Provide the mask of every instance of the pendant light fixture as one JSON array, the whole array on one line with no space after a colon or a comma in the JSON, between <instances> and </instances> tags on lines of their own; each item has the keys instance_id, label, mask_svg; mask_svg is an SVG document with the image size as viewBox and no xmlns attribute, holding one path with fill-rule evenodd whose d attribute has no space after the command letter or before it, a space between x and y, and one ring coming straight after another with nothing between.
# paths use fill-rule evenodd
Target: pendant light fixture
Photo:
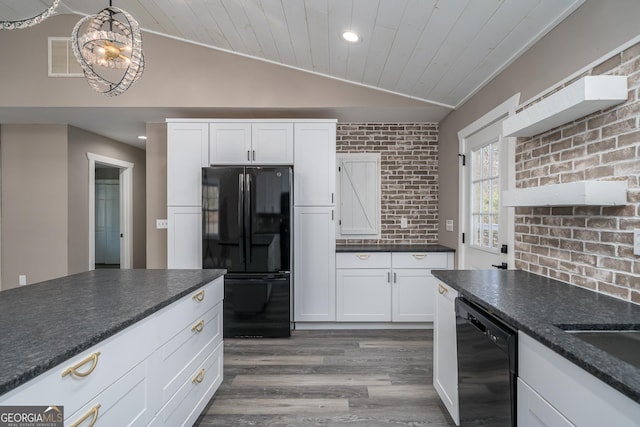
<instances>
[{"instance_id":1,"label":"pendant light fixture","mask_svg":"<svg viewBox=\"0 0 640 427\"><path fill-rule=\"evenodd\" d=\"M113 6L110 0L109 6L95 15L90 15L80 20L73 29L72 38L72 46L74 54L79 63L90 86L95 90L107 96L117 96L125 91L140 78L144 69L144 60L142 52L142 39L138 23L128 12Z\"/></svg>"},{"instance_id":2,"label":"pendant light fixture","mask_svg":"<svg viewBox=\"0 0 640 427\"><path fill-rule=\"evenodd\" d=\"M52 4L46 9L37 15L28 19L12 21L0 21L0 29L9 29L7 30L16 29L20 29L30 27L35 25L41 22L50 16L54 12L60 1L61 0L54 0Z\"/></svg>"}]
</instances>

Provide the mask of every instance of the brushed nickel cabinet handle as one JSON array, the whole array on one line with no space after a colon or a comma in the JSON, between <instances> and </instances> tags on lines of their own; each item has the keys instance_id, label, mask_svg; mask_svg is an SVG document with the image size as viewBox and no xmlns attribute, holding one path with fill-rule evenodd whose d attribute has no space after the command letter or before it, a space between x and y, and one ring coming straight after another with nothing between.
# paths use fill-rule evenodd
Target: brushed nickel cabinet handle
<instances>
[{"instance_id":1,"label":"brushed nickel cabinet handle","mask_svg":"<svg viewBox=\"0 0 640 427\"><path fill-rule=\"evenodd\" d=\"M359 259L364 260L365 260L369 259L370 255L368 254L358 254L356 255Z\"/></svg>"},{"instance_id":2,"label":"brushed nickel cabinet handle","mask_svg":"<svg viewBox=\"0 0 640 427\"><path fill-rule=\"evenodd\" d=\"M204 300L205 292L206 291L202 290L192 296L192 299L197 302L201 302Z\"/></svg>"},{"instance_id":3,"label":"brushed nickel cabinet handle","mask_svg":"<svg viewBox=\"0 0 640 427\"><path fill-rule=\"evenodd\" d=\"M72 427L77 427L80 425L90 417L92 417L91 421L88 426L89 427L93 427L97 420L99 412L101 405L97 404L88 412L77 421L69 426Z\"/></svg>"},{"instance_id":4,"label":"brushed nickel cabinet handle","mask_svg":"<svg viewBox=\"0 0 640 427\"><path fill-rule=\"evenodd\" d=\"M448 292L448 289L441 284L439 284L438 291L442 296Z\"/></svg>"},{"instance_id":5,"label":"brushed nickel cabinet handle","mask_svg":"<svg viewBox=\"0 0 640 427\"><path fill-rule=\"evenodd\" d=\"M201 320L191 328L192 331L196 333L201 333L204 328L204 320Z\"/></svg>"},{"instance_id":6,"label":"brushed nickel cabinet handle","mask_svg":"<svg viewBox=\"0 0 640 427\"><path fill-rule=\"evenodd\" d=\"M96 352L91 355L83 360L72 366L63 371L61 375L63 377L70 375L80 378L86 377L90 375L94 370L97 366L99 357L101 353L100 352ZM90 368L84 372L80 372L79 369L90 362L91 364Z\"/></svg>"},{"instance_id":7,"label":"brushed nickel cabinet handle","mask_svg":"<svg viewBox=\"0 0 640 427\"><path fill-rule=\"evenodd\" d=\"M418 260L422 260L422 259L426 258L427 255L425 254L412 254L413 257Z\"/></svg>"},{"instance_id":8,"label":"brushed nickel cabinet handle","mask_svg":"<svg viewBox=\"0 0 640 427\"><path fill-rule=\"evenodd\" d=\"M197 383L198 384L202 383L204 379L205 370L203 367L198 373L192 380L192 383L195 384Z\"/></svg>"}]
</instances>

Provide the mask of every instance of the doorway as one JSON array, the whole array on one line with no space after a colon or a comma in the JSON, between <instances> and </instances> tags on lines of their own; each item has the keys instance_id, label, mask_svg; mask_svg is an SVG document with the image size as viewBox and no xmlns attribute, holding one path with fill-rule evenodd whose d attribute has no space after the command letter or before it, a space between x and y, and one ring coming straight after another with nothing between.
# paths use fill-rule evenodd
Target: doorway
<instances>
[{"instance_id":1,"label":"doorway","mask_svg":"<svg viewBox=\"0 0 640 427\"><path fill-rule=\"evenodd\" d=\"M514 209L502 206L502 192L515 186L515 138L505 138L502 134L502 121L518 106L519 94L509 99L478 120L459 132L459 147L463 165L460 169L459 184L459 222L461 230L461 239L458 254L458 266L462 269L514 268Z\"/></svg>"},{"instance_id":2,"label":"doorway","mask_svg":"<svg viewBox=\"0 0 640 427\"><path fill-rule=\"evenodd\" d=\"M87 153L89 164L89 271L98 268L118 268L127 269L132 268L132 217L133 207L132 189L133 163L98 155L91 153Z\"/></svg>"},{"instance_id":3,"label":"doorway","mask_svg":"<svg viewBox=\"0 0 640 427\"><path fill-rule=\"evenodd\" d=\"M120 225L120 182L119 178L120 172L119 168L102 164L96 164L95 171L95 268L120 268L120 238L121 234Z\"/></svg>"}]
</instances>

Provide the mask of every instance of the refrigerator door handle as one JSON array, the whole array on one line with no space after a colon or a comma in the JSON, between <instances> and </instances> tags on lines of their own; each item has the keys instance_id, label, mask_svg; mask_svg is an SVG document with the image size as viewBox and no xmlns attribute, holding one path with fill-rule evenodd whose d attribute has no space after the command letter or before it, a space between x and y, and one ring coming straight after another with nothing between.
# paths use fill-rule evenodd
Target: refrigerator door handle
<instances>
[{"instance_id":1,"label":"refrigerator door handle","mask_svg":"<svg viewBox=\"0 0 640 427\"><path fill-rule=\"evenodd\" d=\"M245 176L242 172L238 176L239 179L238 184L238 227L241 232L241 236L244 236L243 229L243 204L245 188ZM239 246L240 253L242 257L243 265L246 261L246 254L243 239L242 237L239 241Z\"/></svg>"},{"instance_id":2,"label":"refrigerator door handle","mask_svg":"<svg viewBox=\"0 0 640 427\"><path fill-rule=\"evenodd\" d=\"M252 200L252 181L250 173L245 173L245 215L244 213L245 220L245 238L247 257L248 257L247 264L248 268L252 261L252 247L253 249L252 240L252 212L253 208L251 204Z\"/></svg>"}]
</instances>

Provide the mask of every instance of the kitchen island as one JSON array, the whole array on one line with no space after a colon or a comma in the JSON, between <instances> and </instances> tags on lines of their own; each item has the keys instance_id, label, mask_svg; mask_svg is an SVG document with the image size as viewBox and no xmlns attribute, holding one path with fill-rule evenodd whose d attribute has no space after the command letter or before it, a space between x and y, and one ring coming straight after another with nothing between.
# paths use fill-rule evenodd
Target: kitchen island
<instances>
[{"instance_id":1,"label":"kitchen island","mask_svg":"<svg viewBox=\"0 0 640 427\"><path fill-rule=\"evenodd\" d=\"M637 416L636 421L640 420L640 368L588 343L570 331L598 330L603 331L622 330L635 331L640 330L640 306L559 281L523 271L485 270L433 271L433 276L457 291L459 296L480 306L518 330L519 350L519 377L529 374L533 377L530 381L549 391L549 395L562 394L563 384L585 380L581 391L572 394L566 391L562 403L552 402L554 406L566 406L568 412L582 413L565 415L572 422L565 425L594 425L598 418L594 415L589 423L590 406L596 407L606 397L585 384L591 384L595 387L605 386L613 392L607 404L613 402L620 403L629 416ZM532 371L529 366L545 360L545 368ZM562 366L557 372L557 378L549 378L553 369ZM571 372L572 378L562 379L565 372ZM536 351L545 352L544 356L535 355ZM583 400L574 404L579 395Z\"/></svg>"},{"instance_id":2,"label":"kitchen island","mask_svg":"<svg viewBox=\"0 0 640 427\"><path fill-rule=\"evenodd\" d=\"M154 420L154 425L170 425L173 399L182 397L183 383L172 383L176 378L189 377L195 367L222 365L221 313L224 270L96 270L0 292L0 397L0 405L63 405L66 420L88 409L92 417L108 417L111 426L119 423L117 401L132 390L136 396L147 396L134 417L145 425ZM210 388L216 388L222 377L221 369L216 375L210 375ZM205 383L204 367L194 378L193 384ZM122 390L122 396L110 396L108 391Z\"/></svg>"}]
</instances>

